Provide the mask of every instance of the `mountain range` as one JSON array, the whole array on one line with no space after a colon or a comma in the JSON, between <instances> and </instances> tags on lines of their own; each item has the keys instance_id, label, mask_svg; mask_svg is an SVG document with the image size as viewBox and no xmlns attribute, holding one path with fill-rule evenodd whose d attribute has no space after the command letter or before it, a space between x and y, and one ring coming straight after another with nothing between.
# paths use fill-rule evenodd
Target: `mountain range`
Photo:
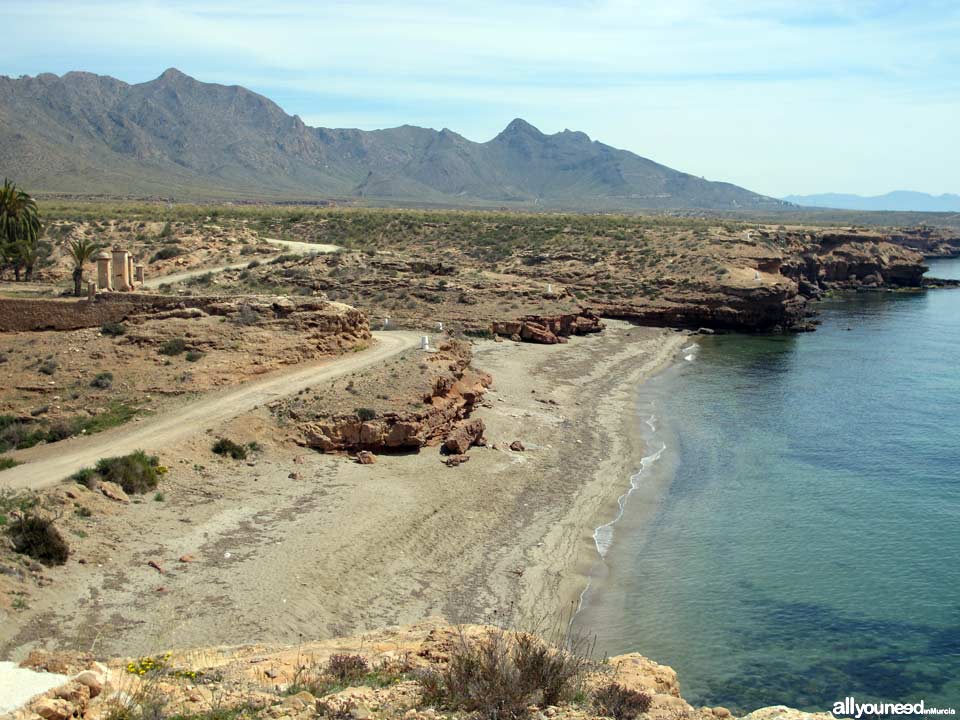
<instances>
[{"instance_id":1,"label":"mountain range","mask_svg":"<svg viewBox=\"0 0 960 720\"><path fill-rule=\"evenodd\" d=\"M829 193L809 195L793 195L785 197L784 200L801 206L864 211L903 211L926 212L960 212L960 195L952 194L932 195L925 193L909 191L895 191L883 195L873 196L863 196L852 194Z\"/></svg>"},{"instance_id":2,"label":"mountain range","mask_svg":"<svg viewBox=\"0 0 960 720\"><path fill-rule=\"evenodd\" d=\"M176 199L351 199L374 203L411 203L453 206L500 206L584 210L701 208L727 210L774 210L787 204L728 183L708 181L590 139L585 133L566 130L549 136L518 118L489 142L475 143L448 129L438 131L408 125L376 131L309 127L267 98L241 87L201 82L171 68L152 81L136 84L85 72L0 79L0 171L32 193L156 197Z\"/></svg>"}]
</instances>

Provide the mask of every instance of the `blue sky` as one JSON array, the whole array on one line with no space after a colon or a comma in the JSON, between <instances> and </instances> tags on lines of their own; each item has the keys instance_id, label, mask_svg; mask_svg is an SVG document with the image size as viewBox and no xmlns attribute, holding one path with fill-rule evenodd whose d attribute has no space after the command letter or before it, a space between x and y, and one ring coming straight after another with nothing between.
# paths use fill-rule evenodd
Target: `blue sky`
<instances>
[{"instance_id":1,"label":"blue sky","mask_svg":"<svg viewBox=\"0 0 960 720\"><path fill-rule=\"evenodd\" d=\"M0 73L12 76L84 69L137 83L151 79L172 66L204 81L243 85L266 95L311 125L373 129L406 123L454 130L478 142L490 139L514 117L523 117L547 133L570 129L709 179L730 181L770 195L834 191L876 194L896 189L960 193L960 3L950 0L824 2L820 0L522 0L485 2L356 0L347 3L321 0L219 1L0 0L6 26Z\"/></svg>"}]
</instances>

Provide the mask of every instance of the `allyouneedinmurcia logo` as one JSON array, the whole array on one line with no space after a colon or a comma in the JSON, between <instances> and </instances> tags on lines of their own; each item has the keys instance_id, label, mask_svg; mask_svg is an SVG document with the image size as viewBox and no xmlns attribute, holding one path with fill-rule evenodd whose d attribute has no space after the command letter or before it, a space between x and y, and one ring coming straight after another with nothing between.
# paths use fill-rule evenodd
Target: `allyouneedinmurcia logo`
<instances>
[{"instance_id":1,"label":"allyouneedinmurcia logo","mask_svg":"<svg viewBox=\"0 0 960 720\"><path fill-rule=\"evenodd\" d=\"M909 716L952 716L957 713L954 708L942 708L926 707L924 700L914 703L857 703L855 697L850 696L834 703L832 713L835 717L872 718L878 718L904 715Z\"/></svg>"}]
</instances>

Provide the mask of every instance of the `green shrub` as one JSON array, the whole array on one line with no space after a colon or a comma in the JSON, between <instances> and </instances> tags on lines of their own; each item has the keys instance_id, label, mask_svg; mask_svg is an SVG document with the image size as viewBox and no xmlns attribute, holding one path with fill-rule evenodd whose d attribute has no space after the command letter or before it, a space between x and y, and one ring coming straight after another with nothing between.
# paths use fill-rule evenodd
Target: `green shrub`
<instances>
[{"instance_id":1,"label":"green shrub","mask_svg":"<svg viewBox=\"0 0 960 720\"><path fill-rule=\"evenodd\" d=\"M212 451L216 454L223 456L228 456L236 460L243 460L247 458L248 454L248 450L245 446L238 444L231 440L226 438L220 438L212 445Z\"/></svg>"},{"instance_id":2,"label":"green shrub","mask_svg":"<svg viewBox=\"0 0 960 720\"><path fill-rule=\"evenodd\" d=\"M48 566L65 564L69 556L69 546L51 519L45 518L29 512L10 525L9 532L15 551L26 555Z\"/></svg>"},{"instance_id":3,"label":"green shrub","mask_svg":"<svg viewBox=\"0 0 960 720\"><path fill-rule=\"evenodd\" d=\"M20 464L22 464L10 457L0 456L0 471L12 468Z\"/></svg>"},{"instance_id":4,"label":"green shrub","mask_svg":"<svg viewBox=\"0 0 960 720\"><path fill-rule=\"evenodd\" d=\"M94 379L90 382L91 387L102 389L106 389L112 387L113 375L109 372L101 372L96 375Z\"/></svg>"},{"instance_id":5,"label":"green shrub","mask_svg":"<svg viewBox=\"0 0 960 720\"><path fill-rule=\"evenodd\" d=\"M358 408L354 411L360 420L366 422L375 419L377 415L376 411L370 408Z\"/></svg>"},{"instance_id":6,"label":"green shrub","mask_svg":"<svg viewBox=\"0 0 960 720\"><path fill-rule=\"evenodd\" d=\"M49 376L54 374L59 367L59 363L55 359L51 358L44 361L39 367L39 371L44 374Z\"/></svg>"},{"instance_id":7,"label":"green shrub","mask_svg":"<svg viewBox=\"0 0 960 720\"><path fill-rule=\"evenodd\" d=\"M191 350L186 353L185 359L190 362L194 362L198 361L204 357L206 354L200 351Z\"/></svg>"},{"instance_id":8,"label":"green shrub","mask_svg":"<svg viewBox=\"0 0 960 720\"><path fill-rule=\"evenodd\" d=\"M128 455L100 459L93 470L83 469L70 478L90 487L98 480L116 483L128 494L142 494L154 489L158 484L160 475L165 471L159 466L159 459L155 456L148 456L142 449Z\"/></svg>"},{"instance_id":9,"label":"green shrub","mask_svg":"<svg viewBox=\"0 0 960 720\"><path fill-rule=\"evenodd\" d=\"M161 344L159 351L160 354L170 356L175 356L183 353L186 349L186 341L182 338L174 338L168 340Z\"/></svg>"},{"instance_id":10,"label":"green shrub","mask_svg":"<svg viewBox=\"0 0 960 720\"><path fill-rule=\"evenodd\" d=\"M126 331L126 327L122 324L117 322L108 322L101 327L101 335L115 337L124 335Z\"/></svg>"},{"instance_id":11,"label":"green shrub","mask_svg":"<svg viewBox=\"0 0 960 720\"><path fill-rule=\"evenodd\" d=\"M177 245L170 245L163 247L152 256L150 260L151 263L161 260L171 259L184 254L184 249Z\"/></svg>"}]
</instances>

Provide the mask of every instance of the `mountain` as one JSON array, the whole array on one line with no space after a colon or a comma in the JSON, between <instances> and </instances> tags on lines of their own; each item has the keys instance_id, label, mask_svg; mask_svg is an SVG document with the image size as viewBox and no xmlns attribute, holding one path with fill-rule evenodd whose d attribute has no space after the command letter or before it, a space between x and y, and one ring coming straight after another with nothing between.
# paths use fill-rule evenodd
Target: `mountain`
<instances>
[{"instance_id":1,"label":"mountain","mask_svg":"<svg viewBox=\"0 0 960 720\"><path fill-rule=\"evenodd\" d=\"M364 198L372 202L537 207L599 210L642 208L775 209L786 204L727 183L705 181L568 130L548 136L519 118L490 141L477 144L448 129L438 131L410 126L371 131L309 127L268 99L241 87L202 83L171 68L152 81L131 85L110 77L81 72L14 79L0 76L0 175L8 175L34 193L53 193L158 196L182 199L265 198L301 199Z\"/></svg>"},{"instance_id":2,"label":"mountain","mask_svg":"<svg viewBox=\"0 0 960 720\"><path fill-rule=\"evenodd\" d=\"M785 201L803 206L853 210L874 211L954 212L960 212L960 195L952 194L944 194L937 196L919 192L905 191L896 191L876 196L863 196L852 194L829 193L809 195L793 195L785 197Z\"/></svg>"}]
</instances>

